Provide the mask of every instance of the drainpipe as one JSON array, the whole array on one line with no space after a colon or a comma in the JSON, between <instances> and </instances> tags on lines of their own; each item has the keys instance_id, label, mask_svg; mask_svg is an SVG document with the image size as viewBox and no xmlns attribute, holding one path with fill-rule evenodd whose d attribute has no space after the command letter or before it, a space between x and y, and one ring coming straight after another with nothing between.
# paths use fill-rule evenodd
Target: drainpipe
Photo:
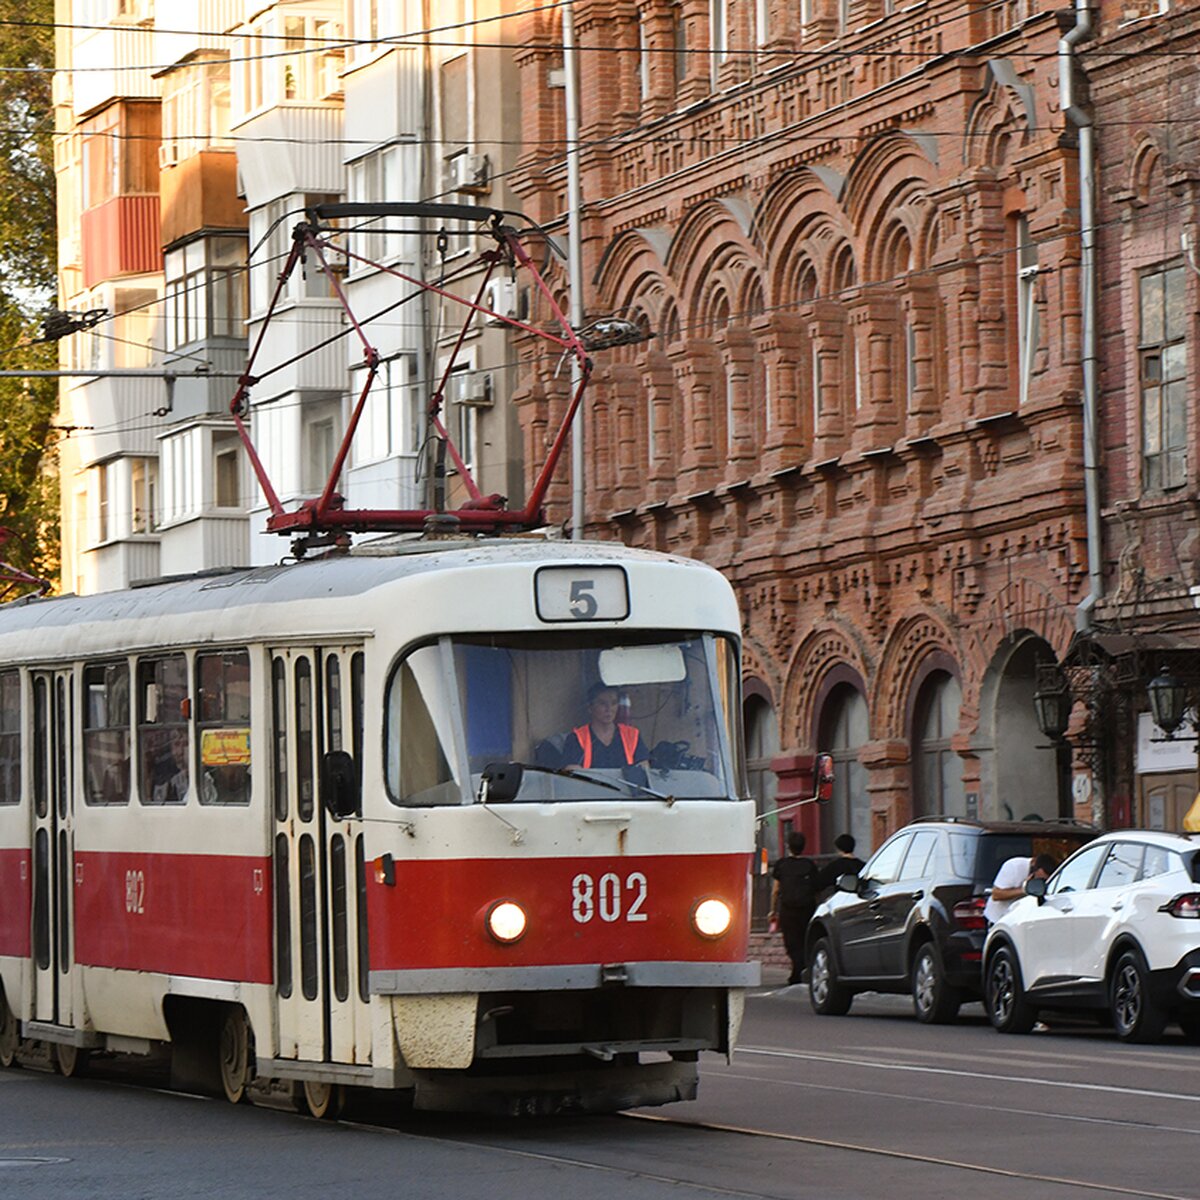
<instances>
[{"instance_id":1,"label":"drainpipe","mask_svg":"<svg viewBox=\"0 0 1200 1200\"><path fill-rule=\"evenodd\" d=\"M1096 254L1095 203L1095 130L1092 115L1078 104L1074 47L1094 36L1093 19L1088 0L1075 0L1075 25L1059 39L1058 53L1060 109L1078 132L1081 256L1084 479L1089 592L1076 609L1076 630L1082 632L1091 628L1094 609L1103 594L1102 545L1099 468Z\"/></svg>"},{"instance_id":2,"label":"drainpipe","mask_svg":"<svg viewBox=\"0 0 1200 1200\"><path fill-rule=\"evenodd\" d=\"M572 3L568 0L562 11L562 27L565 99L566 164L568 211L568 234L569 322L576 331L583 325L582 273L581 192L579 145L579 92L578 63ZM584 413L582 409L576 413L571 432L572 495L571 500L571 538L575 540L583 539L585 522L584 465ZM581 366L576 356L571 355L571 395L577 394L581 381Z\"/></svg>"}]
</instances>

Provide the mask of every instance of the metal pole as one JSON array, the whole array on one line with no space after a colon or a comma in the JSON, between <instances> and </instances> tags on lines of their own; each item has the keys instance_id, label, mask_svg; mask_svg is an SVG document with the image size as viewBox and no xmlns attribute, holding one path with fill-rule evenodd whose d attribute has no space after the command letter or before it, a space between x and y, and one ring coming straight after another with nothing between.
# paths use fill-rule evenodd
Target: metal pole
<instances>
[{"instance_id":1,"label":"metal pole","mask_svg":"<svg viewBox=\"0 0 1200 1200\"><path fill-rule=\"evenodd\" d=\"M568 242L569 320L572 328L578 330L583 324L581 219L581 190L579 152L579 99L578 68L572 2L563 6L562 21L564 63L567 191L568 195ZM585 521L584 454L584 416L578 411L572 427L571 463L572 471L571 535L573 540L583 539ZM581 379L581 365L573 356L571 362L572 396L577 393Z\"/></svg>"}]
</instances>

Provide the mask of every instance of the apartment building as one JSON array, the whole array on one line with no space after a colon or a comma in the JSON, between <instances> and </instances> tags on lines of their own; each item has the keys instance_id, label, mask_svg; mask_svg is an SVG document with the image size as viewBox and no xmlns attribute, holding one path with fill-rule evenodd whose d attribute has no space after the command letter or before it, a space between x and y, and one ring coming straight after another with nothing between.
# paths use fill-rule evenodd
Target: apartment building
<instances>
[{"instance_id":1,"label":"apartment building","mask_svg":"<svg viewBox=\"0 0 1200 1200\"><path fill-rule=\"evenodd\" d=\"M70 377L62 386L61 423L73 428L63 447L64 587L102 591L152 576L280 558L288 543L264 532L266 505L228 410L250 347L262 339L244 418L278 497L289 509L322 491L364 380L362 345L351 333L340 290L383 360L338 488L352 507L407 508L430 502L441 462L429 437L428 406L460 328L455 305L431 304L395 274L432 278L461 270L476 243L460 226L425 220L340 222L350 256L332 255L329 273L306 261L275 294L296 226L312 205L326 202L443 199L513 207L505 176L519 104L503 6L465 1L449 5L382 0L182 0L167 6L147 0L59 0L56 91L61 307L70 312L106 311L92 330L63 339L64 368L128 373ZM507 401L515 372L505 329L472 318L454 374L444 388L443 418L484 491L522 498L521 433ZM494 309L515 313L521 300L510 280L499 280L486 297ZM451 464L439 489L452 506L461 493ZM468 271L454 287L468 293L476 278ZM487 46L474 44L481 28L489 29Z\"/></svg>"}]
</instances>

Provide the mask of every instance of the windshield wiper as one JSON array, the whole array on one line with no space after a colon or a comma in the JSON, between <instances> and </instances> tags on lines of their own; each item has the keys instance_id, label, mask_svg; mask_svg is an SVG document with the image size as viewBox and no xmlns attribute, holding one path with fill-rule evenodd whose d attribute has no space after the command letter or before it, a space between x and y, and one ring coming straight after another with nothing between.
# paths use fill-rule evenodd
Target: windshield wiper
<instances>
[{"instance_id":1,"label":"windshield wiper","mask_svg":"<svg viewBox=\"0 0 1200 1200\"><path fill-rule=\"evenodd\" d=\"M556 768L524 762L489 763L483 770L481 784L488 786L484 800L506 801L515 799L520 789L523 773L527 771L582 780L603 788L627 795L642 795L663 801L669 806L674 804L675 797L623 777L613 778L597 775L583 768L569 767Z\"/></svg>"}]
</instances>

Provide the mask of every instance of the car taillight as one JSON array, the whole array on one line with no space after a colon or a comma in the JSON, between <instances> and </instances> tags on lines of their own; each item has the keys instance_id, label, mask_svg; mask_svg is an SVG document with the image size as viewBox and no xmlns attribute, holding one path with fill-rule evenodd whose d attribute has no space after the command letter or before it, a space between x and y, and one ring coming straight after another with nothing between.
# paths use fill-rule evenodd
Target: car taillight
<instances>
[{"instance_id":1,"label":"car taillight","mask_svg":"<svg viewBox=\"0 0 1200 1200\"><path fill-rule=\"evenodd\" d=\"M1160 907L1159 911L1167 913L1173 917L1189 919L1200 919L1200 893L1190 893L1177 896Z\"/></svg>"},{"instance_id":2,"label":"car taillight","mask_svg":"<svg viewBox=\"0 0 1200 1200\"><path fill-rule=\"evenodd\" d=\"M967 930L985 930L987 923L983 913L987 900L986 896L975 896L955 904L952 911L953 918L960 927Z\"/></svg>"}]
</instances>

